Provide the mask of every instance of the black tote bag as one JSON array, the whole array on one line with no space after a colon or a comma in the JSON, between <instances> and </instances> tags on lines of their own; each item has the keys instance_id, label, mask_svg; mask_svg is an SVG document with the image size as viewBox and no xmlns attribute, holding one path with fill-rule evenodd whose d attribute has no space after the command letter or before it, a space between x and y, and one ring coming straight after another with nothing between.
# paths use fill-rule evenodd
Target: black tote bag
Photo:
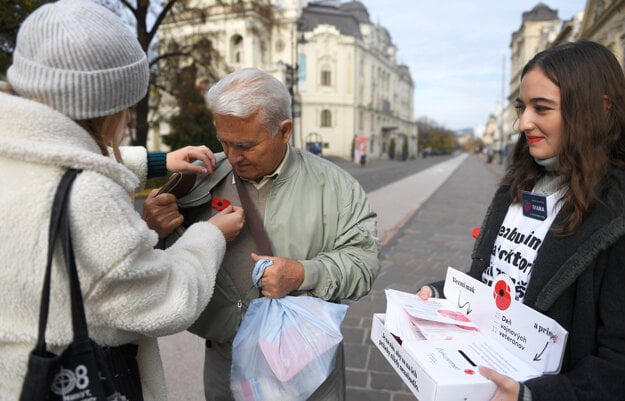
<instances>
[{"instance_id":1,"label":"black tote bag","mask_svg":"<svg viewBox=\"0 0 625 401\"><path fill-rule=\"evenodd\" d=\"M23 385L20 401L68 400L77 401L143 401L138 367L136 361L137 345L131 344L119 347L101 347L89 338L83 302L72 244L69 224L68 199L72 184L80 170L70 169L64 175L55 194L50 224L47 265L43 285L37 344L29 356L27 372ZM49 309L52 260L57 237L61 242L65 263L68 270L71 300L72 322L74 336L73 341L61 354L57 355L46 349L45 334Z\"/></svg>"}]
</instances>

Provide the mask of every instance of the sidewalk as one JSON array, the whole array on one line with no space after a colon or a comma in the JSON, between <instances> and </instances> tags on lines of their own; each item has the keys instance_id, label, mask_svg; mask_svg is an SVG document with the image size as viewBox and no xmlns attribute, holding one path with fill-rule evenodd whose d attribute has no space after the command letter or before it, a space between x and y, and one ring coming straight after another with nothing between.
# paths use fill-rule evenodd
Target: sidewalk
<instances>
[{"instance_id":1,"label":"sidewalk","mask_svg":"<svg viewBox=\"0 0 625 401\"><path fill-rule=\"evenodd\" d=\"M405 291L415 291L423 284L443 278L447 266L453 266L462 270L468 267L473 239L470 234L473 227L479 226L503 170L503 166L486 164L475 156L462 154L379 189L368 193L372 207L378 214L378 232L384 244L381 255L382 269L370 294L356 302L351 302L343 327L347 373L347 401L406 401L415 399L370 340L371 317L373 313L384 313L386 305L384 289L389 288ZM170 401L203 401L202 377L204 346L202 339L187 332L159 339L165 370Z\"/></svg>"},{"instance_id":2,"label":"sidewalk","mask_svg":"<svg viewBox=\"0 0 625 401\"><path fill-rule=\"evenodd\" d=\"M462 154L456 157L433 166L423 171L390 184L382 188L368 193L369 202L378 215L378 234L383 247L413 215L421 206L445 181L469 155Z\"/></svg>"}]
</instances>

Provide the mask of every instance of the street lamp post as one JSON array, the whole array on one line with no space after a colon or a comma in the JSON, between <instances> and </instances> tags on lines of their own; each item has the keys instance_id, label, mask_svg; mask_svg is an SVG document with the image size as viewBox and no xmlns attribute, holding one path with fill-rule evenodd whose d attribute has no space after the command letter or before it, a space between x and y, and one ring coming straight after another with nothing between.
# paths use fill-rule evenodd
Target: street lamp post
<instances>
[{"instance_id":1,"label":"street lamp post","mask_svg":"<svg viewBox=\"0 0 625 401\"><path fill-rule=\"evenodd\" d=\"M285 66L285 84L288 90L291 97L292 126L292 130L295 131L295 119L301 117L297 114L299 114L298 107L296 107L295 88L296 82L297 84L298 65L293 66L292 64L286 63ZM293 131L293 135L291 137L291 143L294 148L295 146L295 136Z\"/></svg>"}]
</instances>

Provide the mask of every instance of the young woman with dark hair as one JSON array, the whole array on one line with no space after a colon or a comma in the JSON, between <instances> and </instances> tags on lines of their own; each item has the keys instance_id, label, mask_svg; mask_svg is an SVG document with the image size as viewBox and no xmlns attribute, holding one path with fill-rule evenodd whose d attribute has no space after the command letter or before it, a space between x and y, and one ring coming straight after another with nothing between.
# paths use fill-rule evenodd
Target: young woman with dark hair
<instances>
[{"instance_id":1,"label":"young woman with dark hair","mask_svg":"<svg viewBox=\"0 0 625 401\"><path fill-rule=\"evenodd\" d=\"M499 386L492 400L579 401L604 400L623 400L625 396L625 251L625 78L622 68L612 53L602 45L588 41L579 41L550 48L536 55L523 69L519 96L517 100L519 137L506 173L487 213L473 251L470 275L490 285L502 276L511 281L513 298L554 319L569 332L561 370L558 375L545 375L520 383L484 366L479 371ZM508 227L535 239L528 244L515 242L503 234ZM442 293L442 282L420 288L419 295L425 299ZM517 263L501 256L501 249L518 253L527 263ZM531 212L534 204L543 204L544 213Z\"/></svg>"}]
</instances>

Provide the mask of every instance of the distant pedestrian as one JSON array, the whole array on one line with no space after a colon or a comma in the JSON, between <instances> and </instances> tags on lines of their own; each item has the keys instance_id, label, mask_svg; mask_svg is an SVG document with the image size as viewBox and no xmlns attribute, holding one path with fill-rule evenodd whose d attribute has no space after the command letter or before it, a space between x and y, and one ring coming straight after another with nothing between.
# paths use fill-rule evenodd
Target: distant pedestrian
<instances>
[{"instance_id":1,"label":"distant pedestrian","mask_svg":"<svg viewBox=\"0 0 625 401\"><path fill-rule=\"evenodd\" d=\"M367 155L365 154L361 154L360 157L360 166L364 168L367 160Z\"/></svg>"},{"instance_id":2,"label":"distant pedestrian","mask_svg":"<svg viewBox=\"0 0 625 401\"><path fill-rule=\"evenodd\" d=\"M594 42L580 41L556 46L538 54L523 68L517 105L520 134L505 176L490 206L474 248L470 275L490 285L503 273L514 283L512 290L515 299L554 319L569 332L560 374L540 376L520 383L491 369L481 367L480 372L499 386L493 400L576 401L622 401L625 393L625 235L625 77L618 61L608 49ZM499 233L512 229L534 238L529 244L511 241ZM424 298L442 293L442 282L420 288L419 294ZM528 263L522 263L499 256L513 251Z\"/></svg>"}]
</instances>

